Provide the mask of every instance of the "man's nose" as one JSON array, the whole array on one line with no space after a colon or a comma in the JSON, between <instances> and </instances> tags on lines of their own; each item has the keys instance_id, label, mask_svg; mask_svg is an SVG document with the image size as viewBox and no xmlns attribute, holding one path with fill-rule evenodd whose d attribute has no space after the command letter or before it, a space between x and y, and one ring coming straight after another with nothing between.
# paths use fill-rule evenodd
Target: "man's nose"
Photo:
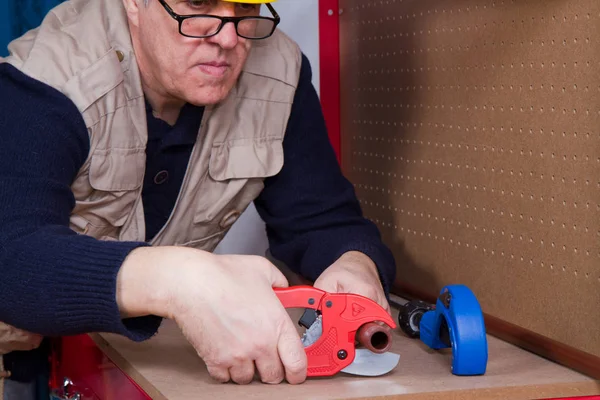
<instances>
[{"instance_id":1,"label":"man's nose","mask_svg":"<svg viewBox=\"0 0 600 400\"><path fill-rule=\"evenodd\" d=\"M211 42L218 44L221 47L225 49L232 49L238 44L239 38L236 30L235 23L229 22L223 25L219 33L209 38Z\"/></svg>"},{"instance_id":2,"label":"man's nose","mask_svg":"<svg viewBox=\"0 0 600 400\"><path fill-rule=\"evenodd\" d=\"M223 25L222 28L218 34L208 39L212 42L217 44L221 47L225 49L232 49L238 44L239 38L237 34L236 28L234 23L228 22ZM233 17L236 15L235 8L235 3L231 3L219 2L220 6L216 14L224 17Z\"/></svg>"}]
</instances>

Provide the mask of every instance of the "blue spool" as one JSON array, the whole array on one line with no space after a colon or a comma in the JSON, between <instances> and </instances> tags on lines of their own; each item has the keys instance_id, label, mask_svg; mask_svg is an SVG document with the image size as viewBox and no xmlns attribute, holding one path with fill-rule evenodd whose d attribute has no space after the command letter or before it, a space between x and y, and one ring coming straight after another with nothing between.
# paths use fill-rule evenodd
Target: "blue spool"
<instances>
[{"instance_id":1,"label":"blue spool","mask_svg":"<svg viewBox=\"0 0 600 400\"><path fill-rule=\"evenodd\" d=\"M452 373L456 375L485 375L488 357L488 347L483 314L478 301L472 291L464 285L451 285L443 288L437 300L435 310L424 313L420 322L420 339L428 346L433 349L441 349L450 347L448 341L442 339L439 332L444 332L443 325L447 326L448 337L452 350Z\"/></svg>"}]
</instances>

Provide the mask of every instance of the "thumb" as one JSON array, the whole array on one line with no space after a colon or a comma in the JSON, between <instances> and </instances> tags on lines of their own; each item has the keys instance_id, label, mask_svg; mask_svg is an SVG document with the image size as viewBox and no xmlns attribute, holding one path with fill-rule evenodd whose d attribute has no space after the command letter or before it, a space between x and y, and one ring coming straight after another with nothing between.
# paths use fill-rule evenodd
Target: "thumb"
<instances>
[{"instance_id":1,"label":"thumb","mask_svg":"<svg viewBox=\"0 0 600 400\"><path fill-rule=\"evenodd\" d=\"M271 270L269 275L270 279L271 286L275 288L284 288L289 286L289 282L288 281L284 275L277 267L272 264L271 265Z\"/></svg>"}]
</instances>

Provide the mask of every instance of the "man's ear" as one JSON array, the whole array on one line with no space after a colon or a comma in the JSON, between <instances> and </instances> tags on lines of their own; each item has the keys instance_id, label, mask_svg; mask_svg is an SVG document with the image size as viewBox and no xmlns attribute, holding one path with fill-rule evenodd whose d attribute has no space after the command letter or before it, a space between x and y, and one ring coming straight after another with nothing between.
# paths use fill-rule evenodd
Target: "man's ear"
<instances>
[{"instance_id":1,"label":"man's ear","mask_svg":"<svg viewBox=\"0 0 600 400\"><path fill-rule=\"evenodd\" d=\"M139 7L143 0L122 0L129 20L135 26L139 26Z\"/></svg>"}]
</instances>

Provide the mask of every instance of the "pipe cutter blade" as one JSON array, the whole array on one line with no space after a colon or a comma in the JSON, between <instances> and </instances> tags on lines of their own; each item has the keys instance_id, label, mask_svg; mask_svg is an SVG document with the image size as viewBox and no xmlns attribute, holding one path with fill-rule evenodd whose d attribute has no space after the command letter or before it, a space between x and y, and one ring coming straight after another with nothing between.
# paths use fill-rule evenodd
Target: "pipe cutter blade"
<instances>
[{"instance_id":1,"label":"pipe cutter blade","mask_svg":"<svg viewBox=\"0 0 600 400\"><path fill-rule=\"evenodd\" d=\"M340 371L351 375L365 376L379 376L387 374L395 368L399 363L400 355L391 352L387 352L380 354L374 353L367 349L360 348L356 350L355 360L347 367Z\"/></svg>"}]
</instances>

